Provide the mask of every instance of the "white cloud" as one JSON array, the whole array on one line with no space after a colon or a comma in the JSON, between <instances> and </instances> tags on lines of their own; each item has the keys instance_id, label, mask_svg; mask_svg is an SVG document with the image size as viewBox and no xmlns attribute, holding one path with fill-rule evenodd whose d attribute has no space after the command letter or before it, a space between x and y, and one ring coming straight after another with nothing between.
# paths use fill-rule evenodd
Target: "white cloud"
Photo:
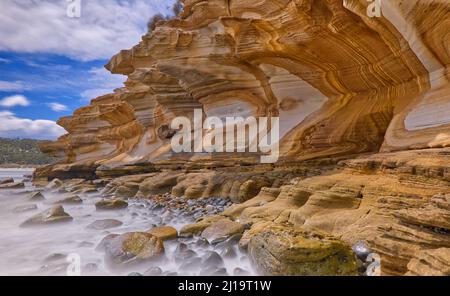
<instances>
[{"instance_id":1,"label":"white cloud","mask_svg":"<svg viewBox=\"0 0 450 296\"><path fill-rule=\"evenodd\" d=\"M2 7L0 11L0 50L34 53L38 52L55 53L81 60L107 59L124 48L129 48L138 42L142 34L146 33L146 24L152 15L161 12L165 15L175 0L108 0L82 1L82 14L80 18L69 18L66 13L68 2L64 0L2 0Z\"/></svg>"},{"instance_id":2,"label":"white cloud","mask_svg":"<svg viewBox=\"0 0 450 296\"><path fill-rule=\"evenodd\" d=\"M16 117L14 113L7 111L0 111L0 122L2 123L0 126L0 137L11 138L28 138L46 140L53 140L62 135L67 132L61 127L57 125L54 121L46 120L34 120Z\"/></svg>"},{"instance_id":3,"label":"white cloud","mask_svg":"<svg viewBox=\"0 0 450 296\"><path fill-rule=\"evenodd\" d=\"M18 81L13 82L7 81L0 81L0 91L6 91L4 92L11 91L22 91L28 89L22 82Z\"/></svg>"},{"instance_id":4,"label":"white cloud","mask_svg":"<svg viewBox=\"0 0 450 296\"><path fill-rule=\"evenodd\" d=\"M58 103L49 103L48 105L53 111L57 112L61 112L68 111L68 107L62 104Z\"/></svg>"},{"instance_id":5,"label":"white cloud","mask_svg":"<svg viewBox=\"0 0 450 296\"><path fill-rule=\"evenodd\" d=\"M12 96L6 97L1 100L0 101L0 106L8 108L18 106L29 106L30 104L29 100L24 96L22 95L16 95Z\"/></svg>"},{"instance_id":6,"label":"white cloud","mask_svg":"<svg viewBox=\"0 0 450 296\"><path fill-rule=\"evenodd\" d=\"M81 93L81 100L87 101L106 94L112 93L115 88L122 86L126 79L126 76L120 75L114 75L112 74L102 67L103 68L93 68L88 71L92 76L88 79L89 85L95 85L95 88L89 88L85 90Z\"/></svg>"}]
</instances>

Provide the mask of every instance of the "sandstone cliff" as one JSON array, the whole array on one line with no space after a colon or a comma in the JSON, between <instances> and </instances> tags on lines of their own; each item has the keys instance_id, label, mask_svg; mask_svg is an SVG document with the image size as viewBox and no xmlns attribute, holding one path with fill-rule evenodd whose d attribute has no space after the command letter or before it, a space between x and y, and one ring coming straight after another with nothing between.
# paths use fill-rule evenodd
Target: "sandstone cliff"
<instances>
[{"instance_id":1,"label":"sandstone cliff","mask_svg":"<svg viewBox=\"0 0 450 296\"><path fill-rule=\"evenodd\" d=\"M131 182L127 176L113 180L107 190L119 190L127 195L141 197L169 192L175 195L196 198L219 195L244 203L225 211L222 215L252 226L255 230L262 223L284 223L324 231L351 243L365 239L382 257L384 274L438 274L450 265L449 183L450 179L450 132L450 2L434 0L382 1L382 18L370 18L367 14L367 0L184 0L184 10L179 17L158 24L154 31L144 36L139 44L114 56L106 67L113 73L127 75L125 86L99 98L58 122L70 133L41 148L51 155L66 158L60 164L37 171L36 178L107 178L139 174ZM180 115L192 117L194 108L201 108L207 116L280 116L282 158L274 165L258 165L255 157L248 154L174 154L170 148L170 121Z\"/></svg>"}]
</instances>

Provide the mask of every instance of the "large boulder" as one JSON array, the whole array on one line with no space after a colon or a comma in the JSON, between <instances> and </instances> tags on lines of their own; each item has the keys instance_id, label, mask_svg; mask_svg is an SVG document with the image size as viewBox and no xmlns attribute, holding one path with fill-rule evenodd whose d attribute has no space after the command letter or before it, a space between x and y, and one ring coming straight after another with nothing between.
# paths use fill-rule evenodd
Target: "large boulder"
<instances>
[{"instance_id":1,"label":"large boulder","mask_svg":"<svg viewBox=\"0 0 450 296\"><path fill-rule=\"evenodd\" d=\"M209 243L214 244L221 242L232 236L236 234L242 234L244 231L244 226L237 222L232 221L228 219L223 219L211 224L202 233L202 238L206 239Z\"/></svg>"},{"instance_id":2,"label":"large boulder","mask_svg":"<svg viewBox=\"0 0 450 296\"><path fill-rule=\"evenodd\" d=\"M22 227L31 226L49 224L59 223L63 222L67 222L73 220L73 219L70 215L65 212L63 207L61 206L56 206L54 207L49 209L43 212L32 217L21 224Z\"/></svg>"},{"instance_id":3,"label":"large boulder","mask_svg":"<svg viewBox=\"0 0 450 296\"><path fill-rule=\"evenodd\" d=\"M251 238L248 249L250 257L259 272L265 275L270 275L277 276L281 275L290 276L350 276L357 275L357 264L356 257L350 246L339 240L321 233L305 230L301 228L278 225L272 225Z\"/></svg>"},{"instance_id":4,"label":"large boulder","mask_svg":"<svg viewBox=\"0 0 450 296\"><path fill-rule=\"evenodd\" d=\"M119 265L143 263L160 258L164 253L164 245L161 239L149 233L141 232L132 232L119 235L110 235L102 241L102 248L105 252L105 258L108 264Z\"/></svg>"}]
</instances>

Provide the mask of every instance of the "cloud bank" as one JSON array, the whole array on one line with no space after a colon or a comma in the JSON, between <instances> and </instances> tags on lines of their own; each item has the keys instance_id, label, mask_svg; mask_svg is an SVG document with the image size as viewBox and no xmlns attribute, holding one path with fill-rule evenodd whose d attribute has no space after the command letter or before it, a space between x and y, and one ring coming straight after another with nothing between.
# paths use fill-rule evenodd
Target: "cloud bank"
<instances>
[{"instance_id":1,"label":"cloud bank","mask_svg":"<svg viewBox=\"0 0 450 296\"><path fill-rule=\"evenodd\" d=\"M0 9L0 50L31 53L42 52L59 54L83 61L101 59L108 59L122 49L129 48L138 42L146 30L146 24L152 15L159 13L167 14L174 1L170 0L81 0L81 18L70 18L67 14L67 8L70 2L63 0L2 0L2 9Z\"/></svg>"},{"instance_id":2,"label":"cloud bank","mask_svg":"<svg viewBox=\"0 0 450 296\"><path fill-rule=\"evenodd\" d=\"M28 138L44 140L53 140L66 133L66 131L61 127L57 125L54 121L46 120L35 120L20 118L16 117L14 113L7 111L0 111L0 122L3 124L0 124L0 137L9 138Z\"/></svg>"}]
</instances>

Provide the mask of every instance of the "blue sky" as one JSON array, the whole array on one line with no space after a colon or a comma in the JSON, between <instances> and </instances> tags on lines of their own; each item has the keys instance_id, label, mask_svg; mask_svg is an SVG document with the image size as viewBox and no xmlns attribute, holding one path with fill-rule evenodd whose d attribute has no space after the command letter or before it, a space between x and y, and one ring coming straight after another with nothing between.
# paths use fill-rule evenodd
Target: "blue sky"
<instances>
[{"instance_id":1,"label":"blue sky","mask_svg":"<svg viewBox=\"0 0 450 296\"><path fill-rule=\"evenodd\" d=\"M125 81L125 76L109 74L103 67L112 55L139 42L140 38L146 31L146 24L152 15L157 13L168 14L174 0L81 0L81 18L68 18L67 11L68 0L2 0L2 8L0 12L0 137L19 138L54 139L66 132L54 122L60 117L69 115L76 109L84 105L97 96L111 92Z\"/></svg>"}]
</instances>

